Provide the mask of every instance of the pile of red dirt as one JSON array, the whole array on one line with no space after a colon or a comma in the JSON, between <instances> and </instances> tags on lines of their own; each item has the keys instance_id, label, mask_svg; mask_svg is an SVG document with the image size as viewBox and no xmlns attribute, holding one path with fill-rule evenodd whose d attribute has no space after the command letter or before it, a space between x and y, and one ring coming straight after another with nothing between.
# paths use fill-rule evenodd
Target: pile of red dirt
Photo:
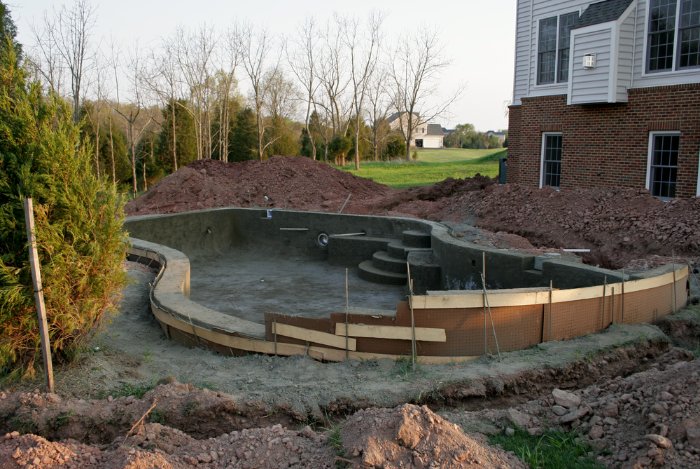
<instances>
[{"instance_id":1,"label":"pile of red dirt","mask_svg":"<svg viewBox=\"0 0 700 469\"><path fill-rule=\"evenodd\" d=\"M128 215L177 212L225 206L277 208L364 214L409 216L439 221L474 225L485 230L522 236L538 248L566 248L591 249L583 258L586 262L612 268L641 265L639 261L653 255L680 260L696 257L700 251L700 199L694 198L662 202L644 190L617 188L572 189L557 191L548 188L540 189L513 184L497 186L491 178L478 175L469 179L449 179L431 186L398 190L337 170L326 164L301 157L275 157L263 162L226 163L212 160L198 161L165 178L145 194L126 205Z\"/></svg>"},{"instance_id":2,"label":"pile of red dirt","mask_svg":"<svg viewBox=\"0 0 700 469\"><path fill-rule=\"evenodd\" d=\"M341 430L342 443L348 456L352 457L353 467L374 467L397 468L407 467L424 468L434 467L449 468L526 468L524 464L512 455L504 451L490 446L484 441L464 434L460 427L445 420L431 411L428 407L406 404L393 409L372 408L359 411L347 419Z\"/></svg>"},{"instance_id":3,"label":"pile of red dirt","mask_svg":"<svg viewBox=\"0 0 700 469\"><path fill-rule=\"evenodd\" d=\"M277 156L265 161L249 161L237 163L228 163L215 160L201 160L184 167L163 179L142 196L129 202L126 208L128 215L139 215L157 213L173 213L192 210L229 206L332 211L340 211L349 195L353 203L364 205L373 199L384 197L394 191L388 187L335 169L329 165L303 157L283 157Z\"/></svg>"},{"instance_id":4,"label":"pile of red dirt","mask_svg":"<svg viewBox=\"0 0 700 469\"><path fill-rule=\"evenodd\" d=\"M465 193L444 201L432 214L426 214L426 218L444 221L463 221L469 219L482 228L492 231L507 231L524 237L537 247L590 249L590 253L583 255L585 262L613 268L621 268L653 255L666 257L668 261L697 257L700 251L700 198L679 199L663 202L643 190L622 188L605 188L571 189L558 191L548 188L540 189L510 184L488 186L484 191Z\"/></svg>"},{"instance_id":5,"label":"pile of red dirt","mask_svg":"<svg viewBox=\"0 0 700 469\"><path fill-rule=\"evenodd\" d=\"M295 430L276 424L258 428L246 428L248 424L258 425L275 418L273 411L262 418L256 409L245 409L230 395L198 389L175 382L158 386L140 399L133 397L103 400L63 399L54 394L30 393L0 393L0 428L9 426L33 433L22 434L15 430L0 436L0 468L60 467L85 468L125 468L148 467L171 468L203 467L208 468L334 468L339 463L360 463L365 467L525 467L512 455L491 446L481 439L467 435L457 426L446 421L425 407L405 405L392 409L372 409L360 411L334 430L314 430L308 426Z\"/></svg>"}]
</instances>

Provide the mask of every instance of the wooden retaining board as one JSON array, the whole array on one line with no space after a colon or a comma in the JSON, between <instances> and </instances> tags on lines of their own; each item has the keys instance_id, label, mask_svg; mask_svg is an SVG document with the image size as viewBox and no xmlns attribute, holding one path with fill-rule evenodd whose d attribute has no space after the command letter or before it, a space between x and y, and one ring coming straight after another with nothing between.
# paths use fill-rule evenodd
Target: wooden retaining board
<instances>
[{"instance_id":1,"label":"wooden retaining board","mask_svg":"<svg viewBox=\"0 0 700 469\"><path fill-rule=\"evenodd\" d=\"M321 345L325 345L337 348L356 351L356 340L351 337L346 338L345 336L341 337L335 335L303 328L278 322L273 322L272 326L272 333L275 334L293 338L307 342L316 343Z\"/></svg>"},{"instance_id":2,"label":"wooden retaining board","mask_svg":"<svg viewBox=\"0 0 700 469\"><path fill-rule=\"evenodd\" d=\"M465 291L461 294L448 293L443 295L438 292L430 292L434 294L416 296L412 297L414 309L438 309L475 308L484 306L484 296L482 291L476 290L472 291ZM488 304L492 307L544 304L550 303L550 294L548 290L534 291L498 290L487 290ZM626 294L673 284L674 278L677 282L687 278L689 271L687 266L680 266L675 271L652 277L624 282L624 288L622 282L608 284L605 288L607 295L614 286L615 292L622 292L623 288ZM560 303L601 298L603 294L603 285L589 287L559 290L554 289L551 294L551 303Z\"/></svg>"},{"instance_id":3,"label":"wooden retaining board","mask_svg":"<svg viewBox=\"0 0 700 469\"><path fill-rule=\"evenodd\" d=\"M363 360L388 359L397 360L406 356L400 355L369 353L354 351L348 351L317 346L307 346L285 343L274 343L263 340L237 336L223 331L212 330L191 324L176 317L152 304L151 310L157 320L171 330L174 329L194 338L194 342L201 341L217 345L217 348L224 347L239 351L280 355L284 356L305 355L318 360L327 361L343 361L347 358ZM419 356L417 357L418 363L431 364L439 364L462 363L478 359L478 356Z\"/></svg>"},{"instance_id":4,"label":"wooden retaining board","mask_svg":"<svg viewBox=\"0 0 700 469\"><path fill-rule=\"evenodd\" d=\"M359 337L383 339L409 340L413 340L413 328L405 326L394 326L374 325L356 324L352 323L347 325L347 335L351 337ZM417 341L440 342L446 342L446 335L444 329L435 328L415 327L415 337ZM335 335L345 337L346 333L346 323L336 323L335 328Z\"/></svg>"}]
</instances>

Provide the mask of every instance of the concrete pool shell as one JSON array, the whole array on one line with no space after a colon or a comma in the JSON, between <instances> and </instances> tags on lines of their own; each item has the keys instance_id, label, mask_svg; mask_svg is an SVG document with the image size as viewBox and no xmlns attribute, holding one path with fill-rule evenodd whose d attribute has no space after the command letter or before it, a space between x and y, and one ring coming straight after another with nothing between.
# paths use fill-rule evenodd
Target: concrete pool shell
<instances>
[{"instance_id":1,"label":"concrete pool shell","mask_svg":"<svg viewBox=\"0 0 700 469\"><path fill-rule=\"evenodd\" d=\"M225 208L166 215L130 217L125 224L132 238L130 258L161 267L151 292L151 310L168 337L232 354L252 352L286 355L304 354L322 360L362 359L410 356L414 340L419 361L436 363L466 360L484 354L525 348L549 340L562 340L602 330L614 323L652 322L686 305L688 269L686 265L669 265L633 275L584 265L574 260L487 248L452 237L444 225L415 219L256 209ZM413 295L408 295L404 271L408 263L413 284ZM345 304L345 271L349 271L349 309ZM486 290L481 289L485 266ZM400 285L377 285L376 281Z\"/></svg>"}]
</instances>

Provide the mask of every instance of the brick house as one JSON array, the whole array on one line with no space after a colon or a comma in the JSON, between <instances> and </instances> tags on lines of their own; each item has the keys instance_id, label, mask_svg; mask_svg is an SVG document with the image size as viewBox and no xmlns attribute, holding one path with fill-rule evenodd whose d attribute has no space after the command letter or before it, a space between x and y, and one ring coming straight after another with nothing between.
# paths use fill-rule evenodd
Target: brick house
<instances>
[{"instance_id":1,"label":"brick house","mask_svg":"<svg viewBox=\"0 0 700 469\"><path fill-rule=\"evenodd\" d=\"M517 0L517 11L514 92L509 114L509 144L508 181L540 187L553 186L558 188L619 186L646 189L659 198L700 196L699 160L700 156L700 0L609 0L595 3L583 0Z\"/></svg>"}]
</instances>

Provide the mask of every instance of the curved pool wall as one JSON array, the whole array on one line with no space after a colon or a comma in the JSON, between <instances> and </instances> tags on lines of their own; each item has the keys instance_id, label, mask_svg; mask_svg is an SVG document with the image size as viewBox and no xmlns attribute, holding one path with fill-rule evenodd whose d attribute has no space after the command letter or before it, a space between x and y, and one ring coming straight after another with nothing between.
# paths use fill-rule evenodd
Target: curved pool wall
<instances>
[{"instance_id":1,"label":"curved pool wall","mask_svg":"<svg viewBox=\"0 0 700 469\"><path fill-rule=\"evenodd\" d=\"M282 355L305 354L324 360L405 356L411 353L413 340L423 362L465 360L481 354L527 347L543 341L568 338L601 330L614 323L650 322L682 307L687 302L687 267L669 265L637 275L628 275L552 255L538 256L501 249L487 248L453 237L444 225L421 220L401 218L258 209L225 208L176 214L129 217L125 225L132 239L131 258L160 266L160 272L151 293L151 309L168 336L189 343L203 344L226 353L257 352ZM399 302L394 315L366 315L329 312L328 319L266 314L263 324L225 315L189 300L189 257L214 254L236 249L254 249L276 256L293 255L353 267L372 258L408 232L429 234L430 248L407 253L413 286L410 302ZM329 234L328 245L319 245L319 234ZM487 293L482 292L481 272L485 272Z\"/></svg>"}]
</instances>

